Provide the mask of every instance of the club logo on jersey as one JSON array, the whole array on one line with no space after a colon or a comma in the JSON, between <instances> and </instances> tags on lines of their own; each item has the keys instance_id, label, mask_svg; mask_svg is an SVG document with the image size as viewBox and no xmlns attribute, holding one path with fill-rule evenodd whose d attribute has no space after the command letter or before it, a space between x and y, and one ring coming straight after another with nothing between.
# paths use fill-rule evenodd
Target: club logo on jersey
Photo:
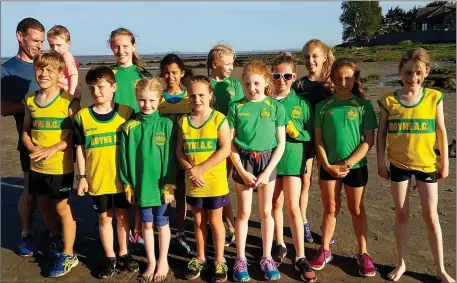
<instances>
[{"instance_id":1,"label":"club logo on jersey","mask_svg":"<svg viewBox=\"0 0 457 283\"><path fill-rule=\"evenodd\" d=\"M235 95L235 90L233 86L231 85L230 84L227 88L227 93L229 94L229 98L232 99Z\"/></svg>"},{"instance_id":2,"label":"club logo on jersey","mask_svg":"<svg viewBox=\"0 0 457 283\"><path fill-rule=\"evenodd\" d=\"M136 79L138 80L135 80L133 84L133 88L136 89L137 84L140 80L141 79Z\"/></svg>"},{"instance_id":3,"label":"club logo on jersey","mask_svg":"<svg viewBox=\"0 0 457 283\"><path fill-rule=\"evenodd\" d=\"M347 111L346 115L347 119L352 120L358 119L359 115L358 111L356 107L352 107Z\"/></svg>"},{"instance_id":4,"label":"club logo on jersey","mask_svg":"<svg viewBox=\"0 0 457 283\"><path fill-rule=\"evenodd\" d=\"M156 133L155 137L155 141L156 145L159 145L160 146L165 144L166 140L166 136L164 132L159 132L157 133Z\"/></svg>"},{"instance_id":5,"label":"club logo on jersey","mask_svg":"<svg viewBox=\"0 0 457 283\"><path fill-rule=\"evenodd\" d=\"M270 119L271 115L271 111L269 109L265 108L263 108L260 113L260 117L264 120L266 120Z\"/></svg>"},{"instance_id":6,"label":"club logo on jersey","mask_svg":"<svg viewBox=\"0 0 457 283\"><path fill-rule=\"evenodd\" d=\"M303 112L301 107L299 106L294 106L293 108L292 106L291 114L292 118L297 119L298 119L302 116Z\"/></svg>"},{"instance_id":7,"label":"club logo on jersey","mask_svg":"<svg viewBox=\"0 0 457 283\"><path fill-rule=\"evenodd\" d=\"M114 75L116 75L118 71L117 69L113 69L112 72L113 70Z\"/></svg>"}]
</instances>

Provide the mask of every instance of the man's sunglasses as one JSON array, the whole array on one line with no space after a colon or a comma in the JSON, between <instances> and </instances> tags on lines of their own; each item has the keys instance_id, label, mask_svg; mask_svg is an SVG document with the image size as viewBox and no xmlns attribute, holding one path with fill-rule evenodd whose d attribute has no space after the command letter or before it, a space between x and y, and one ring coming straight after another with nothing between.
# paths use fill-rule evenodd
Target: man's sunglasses
<instances>
[{"instance_id":1,"label":"man's sunglasses","mask_svg":"<svg viewBox=\"0 0 457 283\"><path fill-rule=\"evenodd\" d=\"M276 80L280 80L281 78L281 77L285 80L291 80L293 78L293 74L291 73L273 73L272 76L273 79Z\"/></svg>"}]
</instances>

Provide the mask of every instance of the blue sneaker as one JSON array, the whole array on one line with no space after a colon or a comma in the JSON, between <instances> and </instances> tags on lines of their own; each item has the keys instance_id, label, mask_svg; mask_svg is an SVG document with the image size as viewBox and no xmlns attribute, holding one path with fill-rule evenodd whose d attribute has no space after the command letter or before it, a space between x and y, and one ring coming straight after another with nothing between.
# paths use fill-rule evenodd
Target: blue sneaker
<instances>
[{"instance_id":1,"label":"blue sneaker","mask_svg":"<svg viewBox=\"0 0 457 283\"><path fill-rule=\"evenodd\" d=\"M33 256L35 252L36 254L37 249L34 243L34 238L33 234L27 234L22 237L21 238L19 245L19 255L24 257Z\"/></svg>"},{"instance_id":2,"label":"blue sneaker","mask_svg":"<svg viewBox=\"0 0 457 283\"><path fill-rule=\"evenodd\" d=\"M63 241L61 235L54 237L50 237L49 242L50 242L49 247L49 251L50 255L54 257L54 258L58 258L63 249Z\"/></svg>"},{"instance_id":3,"label":"blue sneaker","mask_svg":"<svg viewBox=\"0 0 457 283\"><path fill-rule=\"evenodd\" d=\"M247 267L247 261L244 257L244 259L237 258L234 265L234 270L233 279L238 282L240 281L245 282L250 280L250 279Z\"/></svg>"},{"instance_id":4,"label":"blue sneaker","mask_svg":"<svg viewBox=\"0 0 457 283\"><path fill-rule=\"evenodd\" d=\"M53 278L62 276L68 273L73 267L77 266L79 262L77 257L76 254L71 255L63 254L65 253L60 253L52 268L49 273L49 277L53 277Z\"/></svg>"},{"instance_id":5,"label":"blue sneaker","mask_svg":"<svg viewBox=\"0 0 457 283\"><path fill-rule=\"evenodd\" d=\"M305 242L309 243L313 243L313 238L310 227L310 222L308 221L304 223L304 238Z\"/></svg>"},{"instance_id":6,"label":"blue sneaker","mask_svg":"<svg viewBox=\"0 0 457 283\"><path fill-rule=\"evenodd\" d=\"M262 271L264 271L265 276L264 274L265 279L270 280L279 280L280 278L280 274L277 268L277 265L274 260L270 257L263 257L260 263Z\"/></svg>"}]
</instances>

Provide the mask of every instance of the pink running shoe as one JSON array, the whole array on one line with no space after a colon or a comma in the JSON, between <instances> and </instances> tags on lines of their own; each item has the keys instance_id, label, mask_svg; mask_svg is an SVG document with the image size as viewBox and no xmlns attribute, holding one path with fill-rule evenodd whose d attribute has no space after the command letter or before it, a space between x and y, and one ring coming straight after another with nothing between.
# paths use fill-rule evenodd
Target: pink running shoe
<instances>
[{"instance_id":1,"label":"pink running shoe","mask_svg":"<svg viewBox=\"0 0 457 283\"><path fill-rule=\"evenodd\" d=\"M323 246L321 246L318 251L316 255L313 259L309 260L308 261L308 262L313 270L322 270L325 266L328 263L333 259L332 255L330 251L324 249Z\"/></svg>"}]
</instances>

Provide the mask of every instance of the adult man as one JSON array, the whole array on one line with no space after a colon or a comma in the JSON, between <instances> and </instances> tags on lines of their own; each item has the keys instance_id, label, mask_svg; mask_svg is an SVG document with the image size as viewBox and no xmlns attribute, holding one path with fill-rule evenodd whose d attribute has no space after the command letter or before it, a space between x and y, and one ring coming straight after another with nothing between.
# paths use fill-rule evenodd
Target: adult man
<instances>
[{"instance_id":1,"label":"adult man","mask_svg":"<svg viewBox=\"0 0 457 283\"><path fill-rule=\"evenodd\" d=\"M23 145L21 137L23 128L24 110L23 98L27 93L35 91L39 89L34 77L33 60L34 56L38 54L43 46L45 29L43 25L37 20L33 18L25 18L17 24L16 35L19 46L17 55L7 61L1 65L1 116L14 116L19 137L17 148L20 154L21 167L24 174L24 190L19 200L18 209L22 227L22 234L19 246L19 254L22 256L31 256L36 250L33 240L32 228L32 217L35 205L35 200L28 193L29 173L30 163L29 154Z\"/></svg>"}]
</instances>

